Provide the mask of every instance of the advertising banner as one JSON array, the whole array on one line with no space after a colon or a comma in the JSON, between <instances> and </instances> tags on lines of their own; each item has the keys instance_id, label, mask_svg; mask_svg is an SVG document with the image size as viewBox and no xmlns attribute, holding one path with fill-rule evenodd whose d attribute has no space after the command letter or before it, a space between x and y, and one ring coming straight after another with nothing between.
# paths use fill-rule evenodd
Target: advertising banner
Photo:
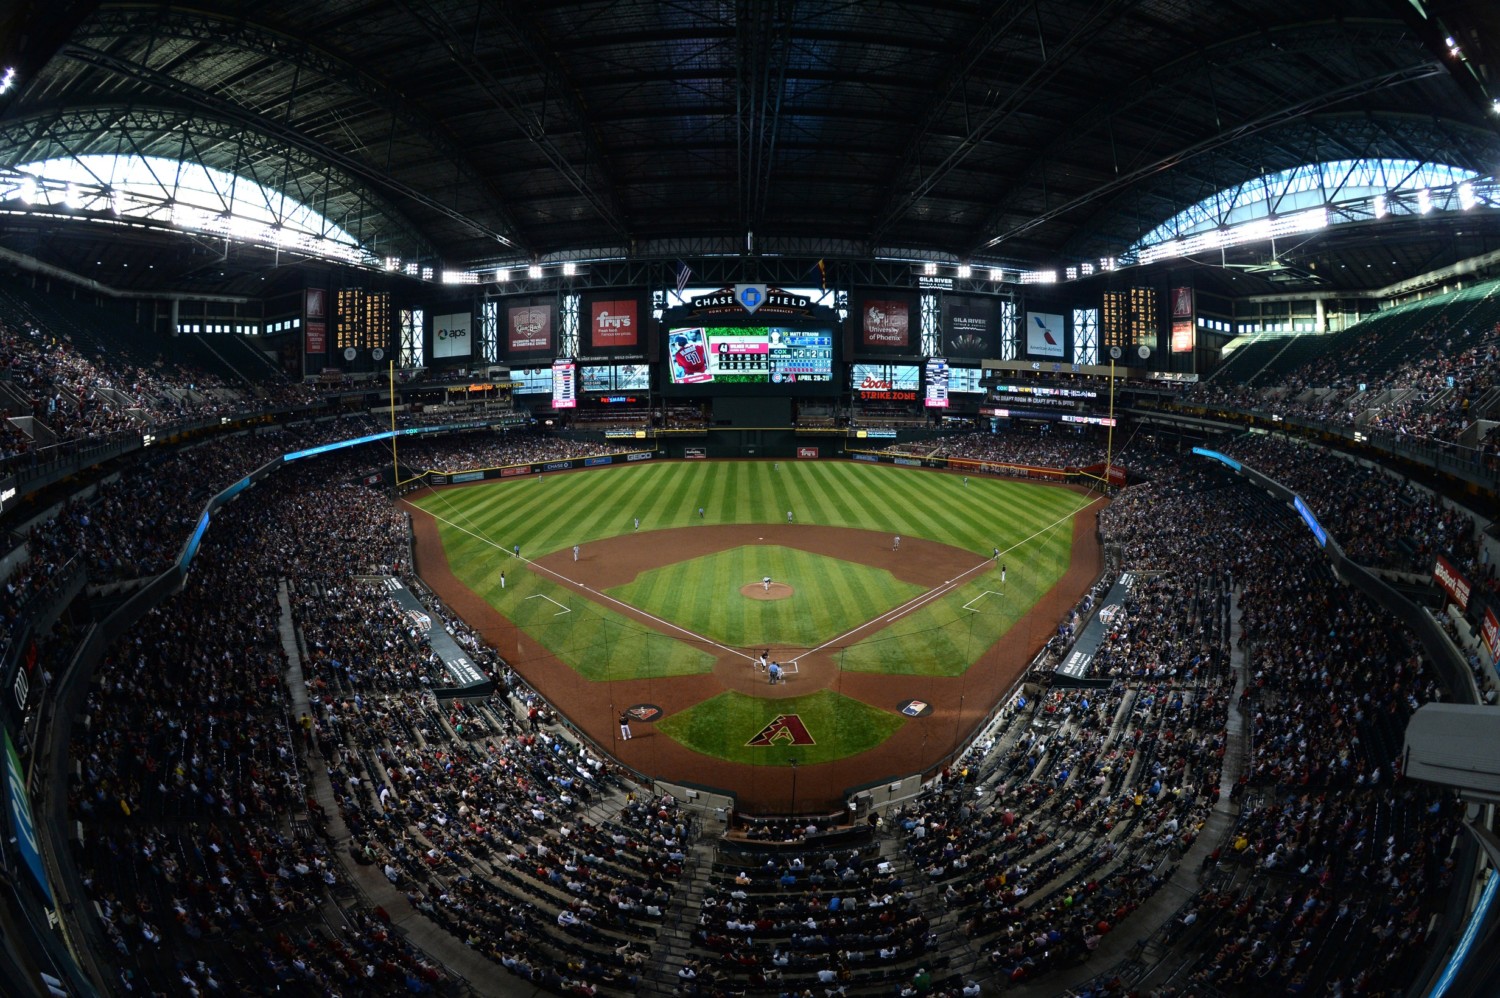
<instances>
[{"instance_id":1,"label":"advertising banner","mask_svg":"<svg viewBox=\"0 0 1500 998\"><path fill-rule=\"evenodd\" d=\"M1436 583L1462 611L1466 611L1470 598L1471 588L1468 580L1442 556L1438 554L1433 570L1433 578Z\"/></svg>"},{"instance_id":2,"label":"advertising banner","mask_svg":"<svg viewBox=\"0 0 1500 998\"><path fill-rule=\"evenodd\" d=\"M326 291L321 288L308 288L305 292L305 318L312 319L327 319L326 296Z\"/></svg>"},{"instance_id":3,"label":"advertising banner","mask_svg":"<svg viewBox=\"0 0 1500 998\"><path fill-rule=\"evenodd\" d=\"M944 298L942 328L943 346L949 358L982 358L988 356L998 356L998 350L993 351L995 324L995 301L988 298L960 298L949 296Z\"/></svg>"},{"instance_id":4,"label":"advertising banner","mask_svg":"<svg viewBox=\"0 0 1500 998\"><path fill-rule=\"evenodd\" d=\"M1106 594L1099 612L1085 624L1071 652L1054 670L1057 676L1073 680L1082 680L1090 677L1092 662L1100 646L1111 629L1125 620L1125 602L1136 581L1136 576L1130 572L1124 572Z\"/></svg>"},{"instance_id":5,"label":"advertising banner","mask_svg":"<svg viewBox=\"0 0 1500 998\"><path fill-rule=\"evenodd\" d=\"M591 349L633 348L640 346L639 333L638 302L634 300L592 301L590 308Z\"/></svg>"},{"instance_id":6,"label":"advertising banner","mask_svg":"<svg viewBox=\"0 0 1500 998\"><path fill-rule=\"evenodd\" d=\"M398 579L389 576L386 580L387 592L406 618L421 630L430 650L441 662L453 684L452 688L435 690L434 694L443 699L460 696L485 696L495 688L495 684L455 641L444 626L435 626L426 606Z\"/></svg>"},{"instance_id":7,"label":"advertising banner","mask_svg":"<svg viewBox=\"0 0 1500 998\"><path fill-rule=\"evenodd\" d=\"M1026 328L1026 351L1028 356L1061 358L1065 356L1065 334L1064 320L1062 314L1027 312L1025 324Z\"/></svg>"},{"instance_id":8,"label":"advertising banner","mask_svg":"<svg viewBox=\"0 0 1500 998\"><path fill-rule=\"evenodd\" d=\"M1194 314L1193 301L1193 289L1188 287L1179 287L1171 290L1172 319L1192 318Z\"/></svg>"},{"instance_id":9,"label":"advertising banner","mask_svg":"<svg viewBox=\"0 0 1500 998\"><path fill-rule=\"evenodd\" d=\"M1195 347L1195 328L1192 320L1177 319L1172 322L1171 329L1170 353L1192 353Z\"/></svg>"},{"instance_id":10,"label":"advertising banner","mask_svg":"<svg viewBox=\"0 0 1500 998\"><path fill-rule=\"evenodd\" d=\"M861 342L864 347L891 349L907 349L911 348L910 335L910 301L898 299L868 299L863 304L861 324L862 336Z\"/></svg>"},{"instance_id":11,"label":"advertising banner","mask_svg":"<svg viewBox=\"0 0 1500 998\"><path fill-rule=\"evenodd\" d=\"M549 305L523 305L508 307L507 312L508 352L513 353L529 353L550 352L553 348L553 308Z\"/></svg>"},{"instance_id":12,"label":"advertising banner","mask_svg":"<svg viewBox=\"0 0 1500 998\"><path fill-rule=\"evenodd\" d=\"M45 870L42 863L30 802L26 790L24 771L8 729L0 729L3 735L10 831L22 860L48 903L52 903L52 897Z\"/></svg>"},{"instance_id":13,"label":"advertising banner","mask_svg":"<svg viewBox=\"0 0 1500 998\"><path fill-rule=\"evenodd\" d=\"M1078 468L1080 472L1091 475L1097 478L1104 477L1107 471L1109 484L1122 487L1126 481L1128 469L1120 464L1113 464L1107 465L1101 462L1096 464Z\"/></svg>"},{"instance_id":14,"label":"advertising banner","mask_svg":"<svg viewBox=\"0 0 1500 998\"><path fill-rule=\"evenodd\" d=\"M318 321L306 321L305 326L306 352L309 356L326 354L327 348L326 321Z\"/></svg>"},{"instance_id":15,"label":"advertising banner","mask_svg":"<svg viewBox=\"0 0 1500 998\"><path fill-rule=\"evenodd\" d=\"M1492 609L1487 607L1481 621L1481 638L1493 661L1500 660L1500 623Z\"/></svg>"},{"instance_id":16,"label":"advertising banner","mask_svg":"<svg viewBox=\"0 0 1500 998\"><path fill-rule=\"evenodd\" d=\"M467 312L435 316L433 334L433 357L437 359L469 356L471 351L471 317Z\"/></svg>"},{"instance_id":17,"label":"advertising banner","mask_svg":"<svg viewBox=\"0 0 1500 998\"><path fill-rule=\"evenodd\" d=\"M700 447L684 447L684 458L691 460L702 460L707 458L706 448Z\"/></svg>"},{"instance_id":18,"label":"advertising banner","mask_svg":"<svg viewBox=\"0 0 1500 998\"><path fill-rule=\"evenodd\" d=\"M799 459L817 459L819 456L819 447L798 446L797 451L797 455Z\"/></svg>"}]
</instances>

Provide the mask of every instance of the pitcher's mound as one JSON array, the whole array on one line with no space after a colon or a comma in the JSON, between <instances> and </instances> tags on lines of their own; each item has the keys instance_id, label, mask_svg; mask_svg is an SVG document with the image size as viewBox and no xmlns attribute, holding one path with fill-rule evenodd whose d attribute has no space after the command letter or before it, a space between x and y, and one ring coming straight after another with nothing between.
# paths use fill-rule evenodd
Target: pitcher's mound
<instances>
[{"instance_id":1,"label":"pitcher's mound","mask_svg":"<svg viewBox=\"0 0 1500 998\"><path fill-rule=\"evenodd\" d=\"M742 586L740 590L741 595L748 598L767 601L785 599L791 597L794 593L793 587L784 583L772 582L768 590L763 583L756 582Z\"/></svg>"}]
</instances>

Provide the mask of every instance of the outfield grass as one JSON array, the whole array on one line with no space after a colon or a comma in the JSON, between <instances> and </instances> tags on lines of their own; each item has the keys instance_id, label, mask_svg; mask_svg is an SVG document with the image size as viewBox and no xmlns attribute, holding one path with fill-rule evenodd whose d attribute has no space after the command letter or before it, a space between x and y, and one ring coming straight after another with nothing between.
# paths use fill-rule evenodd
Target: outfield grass
<instances>
[{"instance_id":1,"label":"outfield grass","mask_svg":"<svg viewBox=\"0 0 1500 998\"><path fill-rule=\"evenodd\" d=\"M896 579L889 571L776 545L747 545L644 572L634 582L607 590L608 595L697 633L734 647L757 645L815 646L848 630L848 622L873 618L927 591L923 587ZM758 583L765 576L793 586L794 595L784 600L762 601L740 595L741 586Z\"/></svg>"},{"instance_id":2,"label":"outfield grass","mask_svg":"<svg viewBox=\"0 0 1500 998\"><path fill-rule=\"evenodd\" d=\"M982 604L978 615L960 608L985 589L1001 591L995 571L946 596L844 654L845 668L945 675L961 672L1064 572L1071 544L1071 515L1088 501L1072 491L1013 480L972 476L965 487L961 476L836 460L803 462L782 460L777 471L773 461L661 462L500 481L427 493L414 502L436 516L449 561L459 578L586 678L613 678L705 672L709 658L696 646L644 631L626 618L540 579L507 555L515 543L530 558L630 531L639 516L642 543L651 543L649 531L721 523L783 523L789 509L799 524L851 527L941 542L986 556L999 547L1011 571L1001 610ZM818 625L826 633L839 634L874 616L866 607L854 607L853 618ZM545 600L522 601L540 593L573 609L561 617L540 608ZM771 639L747 635L735 644L747 648ZM507 570L509 589L500 592L497 572Z\"/></svg>"},{"instance_id":3,"label":"outfield grass","mask_svg":"<svg viewBox=\"0 0 1500 998\"><path fill-rule=\"evenodd\" d=\"M877 709L827 689L809 695L786 699L764 699L728 691L663 719L655 726L671 738L702 754L744 764L786 766L794 759L801 765L822 763L868 751L889 737L907 721L901 715ZM796 745L779 742L763 746L747 745L764 727L780 715L796 715L815 741L814 745Z\"/></svg>"}]
</instances>

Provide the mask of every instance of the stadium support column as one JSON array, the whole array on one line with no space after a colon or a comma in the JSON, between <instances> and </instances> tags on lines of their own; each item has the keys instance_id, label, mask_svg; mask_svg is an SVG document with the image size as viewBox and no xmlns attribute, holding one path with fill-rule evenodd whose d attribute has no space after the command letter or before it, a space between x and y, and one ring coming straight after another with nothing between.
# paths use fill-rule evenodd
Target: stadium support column
<instances>
[{"instance_id":1,"label":"stadium support column","mask_svg":"<svg viewBox=\"0 0 1500 998\"><path fill-rule=\"evenodd\" d=\"M396 400L394 370L394 359L389 362L389 390L390 418L392 435L391 440L393 471L392 483L393 487L393 496L399 498L400 492L400 477L397 447L396 420Z\"/></svg>"},{"instance_id":2,"label":"stadium support column","mask_svg":"<svg viewBox=\"0 0 1500 998\"><path fill-rule=\"evenodd\" d=\"M1119 346L1111 346L1109 351L1110 359L1109 392L1109 404L1107 434L1107 451L1104 481L1104 493L1108 494L1112 464L1112 446L1115 417L1114 405L1116 382L1115 363L1121 354Z\"/></svg>"}]
</instances>

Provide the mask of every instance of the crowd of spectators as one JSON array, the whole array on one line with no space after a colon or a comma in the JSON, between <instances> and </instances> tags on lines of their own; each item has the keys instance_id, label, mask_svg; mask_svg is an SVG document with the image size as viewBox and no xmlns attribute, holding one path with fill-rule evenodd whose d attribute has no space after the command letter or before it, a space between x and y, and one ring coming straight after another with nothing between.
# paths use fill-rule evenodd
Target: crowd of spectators
<instances>
[{"instance_id":1,"label":"crowd of spectators","mask_svg":"<svg viewBox=\"0 0 1500 998\"><path fill-rule=\"evenodd\" d=\"M985 466L977 470L1005 474L1013 472L1012 466L1057 469L1085 467L1103 463L1106 458L1106 439L1100 434L1044 427L1039 429L1017 428L998 433L980 431L942 437L937 439L893 444L882 450L916 456L975 462Z\"/></svg>"},{"instance_id":2,"label":"crowd of spectators","mask_svg":"<svg viewBox=\"0 0 1500 998\"><path fill-rule=\"evenodd\" d=\"M895 984L947 964L947 959L932 951L937 941L919 896L880 854L878 845L867 834L862 843L847 848L826 847L792 853L783 849L722 845L716 856L692 936L696 953L679 973L682 994L711 994L711 988L773 988L793 995L810 988L822 993L841 987Z\"/></svg>"},{"instance_id":3,"label":"crowd of spectators","mask_svg":"<svg viewBox=\"0 0 1500 998\"><path fill-rule=\"evenodd\" d=\"M1500 283L1478 298L1455 295L1428 308L1429 318L1414 325L1371 319L1369 331L1359 325L1327 341L1326 350L1280 377L1247 370L1251 383L1229 383L1220 378L1202 383L1188 394L1186 403L1274 410L1281 415L1387 431L1401 437L1455 444L1478 417L1474 406L1488 397L1495 418L1493 394L1500 383ZM1500 466L1500 434L1492 429L1475 441L1466 441L1490 467Z\"/></svg>"},{"instance_id":4,"label":"crowd of spectators","mask_svg":"<svg viewBox=\"0 0 1500 998\"><path fill-rule=\"evenodd\" d=\"M404 443L400 450L401 463L413 470L431 470L446 473L599 456L641 448L626 446L630 441L586 441L554 436L535 429L514 429L498 435L488 431L479 431L433 440L415 440Z\"/></svg>"},{"instance_id":5,"label":"crowd of spectators","mask_svg":"<svg viewBox=\"0 0 1500 998\"><path fill-rule=\"evenodd\" d=\"M352 917L337 926L325 924L324 909L348 880L330 842L310 820L286 824L289 816L309 817L310 775L296 746L279 629L278 579L308 573L367 572L400 562L406 548L403 530L349 529L351 518L367 527L400 519L383 495L320 482L328 468L286 472L285 489L263 490L216 521L183 591L151 611L110 648L96 672L72 746L79 776L69 789L69 808L83 829L84 885L98 906L99 924L131 986L167 991L260 993L266 980L338 993L405 994L431 990L447 978L439 968L397 939L376 919Z\"/></svg>"},{"instance_id":6,"label":"crowd of spectators","mask_svg":"<svg viewBox=\"0 0 1500 998\"><path fill-rule=\"evenodd\" d=\"M1446 503L1430 492L1376 469L1345 462L1315 446L1271 435L1245 435L1224 446L1222 450L1301 495L1324 525L1334 533L1347 556L1365 565L1430 575L1436 556L1442 555L1483 588L1497 589L1494 565L1482 560L1476 521L1466 510Z\"/></svg>"},{"instance_id":7,"label":"crowd of spectators","mask_svg":"<svg viewBox=\"0 0 1500 998\"><path fill-rule=\"evenodd\" d=\"M29 416L42 425L28 435L7 421L0 442L0 459L14 457L58 442L104 439L211 417L240 415L279 405L309 404L315 397L309 389L283 382L254 385L254 391L232 387L214 373L159 359L149 364L138 364L98 349L91 350L28 319L9 321L0 318L0 368L11 389L25 398L31 411L12 414Z\"/></svg>"},{"instance_id":8,"label":"crowd of spectators","mask_svg":"<svg viewBox=\"0 0 1500 998\"><path fill-rule=\"evenodd\" d=\"M1210 857L1212 876L1170 944L1198 946L1195 975L1243 988L1327 985L1353 995L1414 971L1434 893L1449 884L1454 815L1448 801L1403 785L1395 758L1406 716L1438 691L1410 641L1329 576L1299 520L1209 462L1130 454L1153 481L1122 493L1099 520L1118 567L1144 573L1108 625L1093 668L1113 685L1092 690L1026 689L1005 707L997 727L888 824L901 847L900 867L861 846L746 861L723 852L696 917L695 957L673 970L680 993L712 995L744 988L818 995L855 985L908 994L969 994L961 979L932 980L948 968L933 921L950 913L983 956L981 973L1018 983L1083 959L1171 879L1217 803L1229 710L1246 711L1253 749L1232 796L1246 804L1234 836ZM348 876L312 790L325 777L352 843L347 860L374 867L429 920L520 978L560 994L633 989L653 968L648 949L663 920L682 908L680 880L694 827L669 797L600 806L624 793L606 762L566 739L475 633L435 603L434 614L502 685L484 701L440 703L428 692L443 676L419 626L360 576L407 573L405 521L382 494L354 483L384 458L356 451L279 471L278 489L254 489L217 516L184 591L140 621L100 666L74 746L79 768L69 805L85 829L85 881L119 963L151 987L195 993L260 987L262 979L338 992L401 993L449 987L443 972L399 940L375 910L327 923L328 900L348 892ZM43 569L68 551L89 552L90 572L170 562L207 497L283 451L361 432L360 422L239 437L152 462L33 529L31 555ZM528 462L578 456L577 445L523 432L477 445L466 435L411 446L456 469L501 453ZM288 621L298 634L310 711L294 718L279 630ZM1389 518L1382 529L1436 549L1462 527L1439 518ZM1229 664L1231 592L1241 607L1249 691L1237 701ZM1313 463L1270 446L1245 460L1282 480ZM1356 924L1371 934L1324 970L1317 957ZM957 444L976 455L999 436L977 433ZM1092 598L1059 636L1061 650L1093 608ZM175 520L150 520L146 504L177 509ZM285 622L277 596L283 579L291 605Z\"/></svg>"},{"instance_id":9,"label":"crowd of spectators","mask_svg":"<svg viewBox=\"0 0 1500 998\"><path fill-rule=\"evenodd\" d=\"M1392 624L1383 612L1335 580L1304 527L1281 506L1211 466L1125 493L1102 518L1107 531L1125 524L1126 549L1155 547L1170 559L1194 539L1220 533L1221 557L1214 560L1237 588L1247 685L1237 704L1250 724L1250 752L1229 796L1243 804L1235 830L1203 861L1210 878L1165 934L1166 941L1192 952L1191 983L1251 992L1374 994L1415 973L1436 898L1451 885L1456 802L1438 791L1405 783L1400 777L1401 734L1412 711L1442 694L1413 637ZM1182 527L1184 487L1200 492L1197 508L1215 511Z\"/></svg>"}]
</instances>

